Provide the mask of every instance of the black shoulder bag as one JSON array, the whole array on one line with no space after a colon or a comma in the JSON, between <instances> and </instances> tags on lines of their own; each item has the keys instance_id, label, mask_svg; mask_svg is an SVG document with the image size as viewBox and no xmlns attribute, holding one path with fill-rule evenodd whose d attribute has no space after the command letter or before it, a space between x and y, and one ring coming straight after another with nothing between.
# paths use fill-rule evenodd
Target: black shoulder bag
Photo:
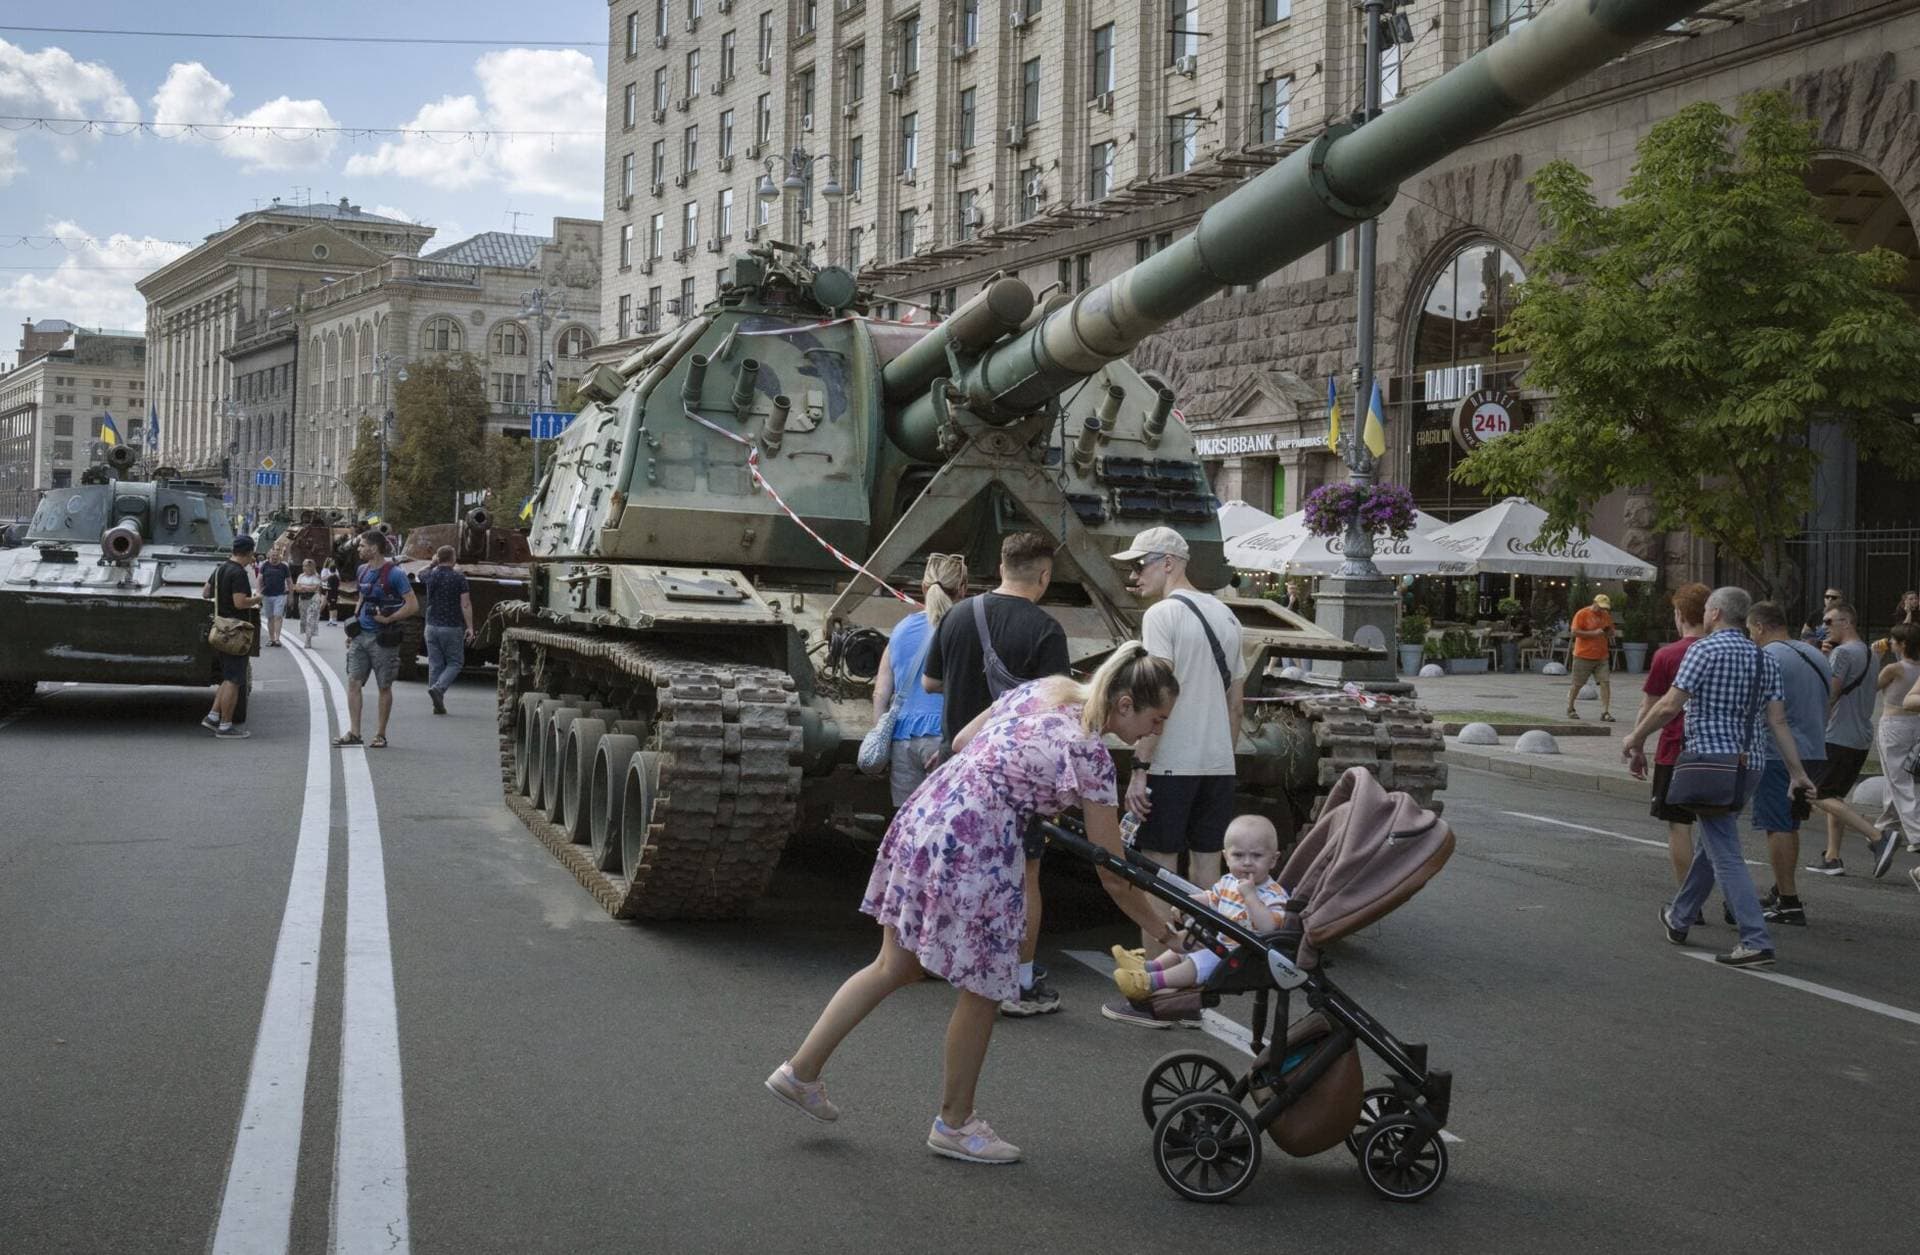
<instances>
[{"instance_id":1,"label":"black shoulder bag","mask_svg":"<svg viewBox=\"0 0 1920 1255\"><path fill-rule=\"evenodd\" d=\"M1722 815L1736 813L1743 809L1757 782L1758 773L1750 762L1754 724L1758 713L1760 676L1765 658L1756 648L1753 679L1745 714L1740 752L1729 754L1683 751L1674 767L1667 793L1667 803L1688 809L1699 815Z\"/></svg>"},{"instance_id":2,"label":"black shoulder bag","mask_svg":"<svg viewBox=\"0 0 1920 1255\"><path fill-rule=\"evenodd\" d=\"M1224 689L1230 690L1232 683L1231 669L1223 649L1203 611L1191 600L1176 593L1171 596L1189 609L1199 621L1221 676L1221 681Z\"/></svg>"}]
</instances>

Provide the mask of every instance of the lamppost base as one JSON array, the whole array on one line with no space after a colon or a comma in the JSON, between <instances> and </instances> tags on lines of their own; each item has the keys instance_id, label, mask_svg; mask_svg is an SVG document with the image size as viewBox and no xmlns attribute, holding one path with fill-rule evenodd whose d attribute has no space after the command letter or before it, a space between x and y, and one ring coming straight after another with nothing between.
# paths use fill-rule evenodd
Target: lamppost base
<instances>
[{"instance_id":1,"label":"lamppost base","mask_svg":"<svg viewBox=\"0 0 1920 1255\"><path fill-rule=\"evenodd\" d=\"M1359 682L1373 688L1397 682L1393 646L1397 636L1397 598L1393 581L1386 576L1356 577L1337 575L1323 578L1314 596L1315 622L1336 637L1381 651L1378 659L1315 660L1311 673L1317 678Z\"/></svg>"}]
</instances>

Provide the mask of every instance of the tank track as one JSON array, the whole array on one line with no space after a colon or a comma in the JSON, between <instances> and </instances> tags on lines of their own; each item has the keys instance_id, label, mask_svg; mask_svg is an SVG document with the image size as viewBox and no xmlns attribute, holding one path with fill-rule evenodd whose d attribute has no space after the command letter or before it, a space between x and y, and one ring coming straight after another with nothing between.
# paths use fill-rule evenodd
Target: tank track
<instances>
[{"instance_id":1,"label":"tank track","mask_svg":"<svg viewBox=\"0 0 1920 1255\"><path fill-rule=\"evenodd\" d=\"M519 626L504 632L498 682L503 781L509 807L615 919L735 918L761 897L795 822L802 783L800 709L792 678L783 671L706 657L697 649L610 639ZM656 702L644 750L659 754L659 788L648 830L648 848L633 880L595 868L586 847L577 845L512 789L512 741L518 697L536 687L560 689L562 674L568 686L581 683L648 693Z\"/></svg>"},{"instance_id":2,"label":"tank track","mask_svg":"<svg viewBox=\"0 0 1920 1255\"><path fill-rule=\"evenodd\" d=\"M1314 767L1312 817L1316 819L1330 787L1351 767L1363 767L1375 775L1385 789L1409 793L1420 805L1439 811L1443 804L1434 796L1448 784L1444 736L1427 711L1407 701L1383 702L1370 709L1345 694L1304 693L1276 704L1305 722L1312 741Z\"/></svg>"}]
</instances>

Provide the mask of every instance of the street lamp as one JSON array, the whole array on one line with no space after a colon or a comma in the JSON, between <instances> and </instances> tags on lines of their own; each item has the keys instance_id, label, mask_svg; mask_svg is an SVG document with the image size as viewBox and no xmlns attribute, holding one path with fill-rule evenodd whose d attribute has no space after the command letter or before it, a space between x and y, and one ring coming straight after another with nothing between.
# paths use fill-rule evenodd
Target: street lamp
<instances>
[{"instance_id":1,"label":"street lamp","mask_svg":"<svg viewBox=\"0 0 1920 1255\"><path fill-rule=\"evenodd\" d=\"M553 322L568 319L569 313L564 293L558 293L558 307L549 312L549 299L556 294L542 286L523 294L523 316L534 320L536 329L535 346L534 411L546 411L550 397L550 387L553 375L551 363L546 354L547 330ZM533 446L533 482L537 485L540 478L540 441L532 435L531 417L529 427L530 442Z\"/></svg>"},{"instance_id":2,"label":"street lamp","mask_svg":"<svg viewBox=\"0 0 1920 1255\"><path fill-rule=\"evenodd\" d=\"M838 201L845 193L834 176L834 158L829 154L810 155L803 147L797 146L786 154L771 154L763 161L763 174L755 193L761 200L770 203L780 200L783 192L803 192L807 185L806 180L816 165L824 164L828 178L821 190L824 197L830 201ZM777 162L785 172L777 187L772 177Z\"/></svg>"}]
</instances>

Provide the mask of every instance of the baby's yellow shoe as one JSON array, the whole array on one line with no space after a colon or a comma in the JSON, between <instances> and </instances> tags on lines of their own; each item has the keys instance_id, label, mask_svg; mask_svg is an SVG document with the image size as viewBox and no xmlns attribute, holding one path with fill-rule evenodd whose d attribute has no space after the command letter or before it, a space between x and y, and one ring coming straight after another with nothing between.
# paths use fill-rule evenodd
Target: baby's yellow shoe
<instances>
[{"instance_id":1,"label":"baby's yellow shoe","mask_svg":"<svg viewBox=\"0 0 1920 1255\"><path fill-rule=\"evenodd\" d=\"M1150 979L1145 971L1122 968L1114 970L1113 979L1120 992L1130 1001L1143 1002L1149 998L1151 992Z\"/></svg>"},{"instance_id":2,"label":"baby's yellow shoe","mask_svg":"<svg viewBox=\"0 0 1920 1255\"><path fill-rule=\"evenodd\" d=\"M1144 971L1145 967L1145 953L1143 949L1130 949L1117 945L1111 947L1110 952L1117 968L1124 970Z\"/></svg>"}]
</instances>

